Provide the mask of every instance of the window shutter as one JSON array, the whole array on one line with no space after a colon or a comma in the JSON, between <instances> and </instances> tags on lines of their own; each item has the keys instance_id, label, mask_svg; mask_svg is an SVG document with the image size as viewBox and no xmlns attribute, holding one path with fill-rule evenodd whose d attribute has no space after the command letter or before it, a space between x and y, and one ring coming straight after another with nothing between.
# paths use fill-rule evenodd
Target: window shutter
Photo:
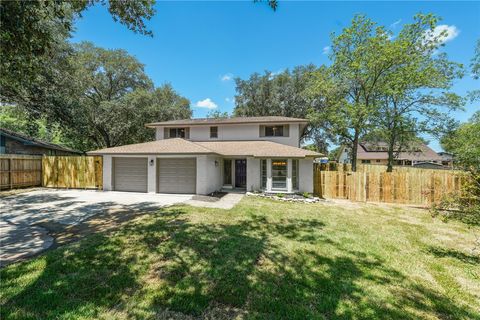
<instances>
[{"instance_id":1,"label":"window shutter","mask_svg":"<svg viewBox=\"0 0 480 320\"><path fill-rule=\"evenodd\" d=\"M185 139L190 139L190 128L188 127L186 128L185 129Z\"/></svg>"},{"instance_id":2,"label":"window shutter","mask_svg":"<svg viewBox=\"0 0 480 320\"><path fill-rule=\"evenodd\" d=\"M265 137L265 127L264 125L260 125L259 128L259 137Z\"/></svg>"},{"instance_id":3,"label":"window shutter","mask_svg":"<svg viewBox=\"0 0 480 320\"><path fill-rule=\"evenodd\" d=\"M169 128L164 128L164 139L166 139L170 138L169 135Z\"/></svg>"},{"instance_id":4,"label":"window shutter","mask_svg":"<svg viewBox=\"0 0 480 320\"><path fill-rule=\"evenodd\" d=\"M283 136L285 137L289 137L289 125L287 124L283 126Z\"/></svg>"}]
</instances>

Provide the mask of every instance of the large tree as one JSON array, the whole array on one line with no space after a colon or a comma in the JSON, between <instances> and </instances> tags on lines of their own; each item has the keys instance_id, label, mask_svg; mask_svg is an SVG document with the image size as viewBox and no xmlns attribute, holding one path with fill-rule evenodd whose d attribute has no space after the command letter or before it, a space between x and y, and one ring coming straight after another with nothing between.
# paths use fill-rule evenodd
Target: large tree
<instances>
[{"instance_id":1,"label":"large tree","mask_svg":"<svg viewBox=\"0 0 480 320\"><path fill-rule=\"evenodd\" d=\"M145 73L143 64L123 50L108 50L96 47L89 43L82 43L74 46L70 54L60 59L53 77L37 82L28 89L31 93L16 101L15 107L27 113L30 118L43 118L50 125L60 125L64 142L69 146L82 151L131 143L136 143L154 139L153 130L144 127L144 123L191 117L191 111L188 100L180 96L170 85L154 88L152 82ZM48 85L40 86L43 81L48 81Z\"/></svg>"},{"instance_id":2,"label":"large tree","mask_svg":"<svg viewBox=\"0 0 480 320\"><path fill-rule=\"evenodd\" d=\"M80 17L82 12L92 5L99 3L107 7L114 20L119 21L135 32L151 35L151 31L146 28L145 21L151 18L154 13L153 0L126 1L87 0L71 1L34 0L30 1L0 1L0 91L2 102L16 102L18 95L24 95L26 90L34 83L38 81L37 77L48 77L55 73L55 64L49 64L53 57L58 55L58 51L69 53L65 48L65 40L69 38L76 18Z\"/></svg>"},{"instance_id":3,"label":"large tree","mask_svg":"<svg viewBox=\"0 0 480 320\"><path fill-rule=\"evenodd\" d=\"M234 116L284 116L302 118L306 118L309 110L315 102L313 98L307 94L306 90L311 74L317 68L313 65L295 67L292 71L286 70L277 74L267 71L262 74L254 73L247 79L235 78L236 90ZM309 133L306 131L304 137Z\"/></svg>"},{"instance_id":4,"label":"large tree","mask_svg":"<svg viewBox=\"0 0 480 320\"><path fill-rule=\"evenodd\" d=\"M70 110L60 109L54 115L56 119L63 119L62 114L66 112L68 116L63 122L73 135L83 131L85 136L82 149L109 147L125 144L151 140L153 136L151 130L144 128L144 124L149 122L191 117L191 112L188 100L180 96L168 85L154 89L152 82L145 73L143 64L123 50L108 50L96 47L89 43L82 43L75 46L75 52L71 61L75 71L72 78L76 81L76 88L77 100L70 104Z\"/></svg>"},{"instance_id":5,"label":"large tree","mask_svg":"<svg viewBox=\"0 0 480 320\"><path fill-rule=\"evenodd\" d=\"M325 127L328 133L338 137L338 142L347 145L352 154L352 170L356 172L357 150L360 137L373 128L373 117L378 111L378 106L376 102L376 96L379 88L382 84L385 74L395 66L395 57L391 57L386 49L390 39L390 35L384 27L378 26L371 20L361 15L356 15L352 21L351 25L343 30L341 34L337 35L333 34L330 57L333 63L329 69L321 70L315 73L315 78L311 85L310 92L320 100L325 102L311 114L312 121L321 127Z\"/></svg>"},{"instance_id":6,"label":"large tree","mask_svg":"<svg viewBox=\"0 0 480 320\"><path fill-rule=\"evenodd\" d=\"M445 31L433 37L438 18L432 15L416 15L414 23L405 25L396 38L385 44L386 48L385 53L395 59L395 67L387 71L378 92L377 101L379 108L374 121L376 134L388 144L388 162L387 171L392 172L394 160L401 150L412 148L420 134L427 133L431 136L438 137L444 132L449 131L455 124L454 120L449 116L449 112L461 108L464 100L458 95L449 91L455 79L462 76L462 65L449 61L445 53L436 53L447 35Z\"/></svg>"}]
</instances>

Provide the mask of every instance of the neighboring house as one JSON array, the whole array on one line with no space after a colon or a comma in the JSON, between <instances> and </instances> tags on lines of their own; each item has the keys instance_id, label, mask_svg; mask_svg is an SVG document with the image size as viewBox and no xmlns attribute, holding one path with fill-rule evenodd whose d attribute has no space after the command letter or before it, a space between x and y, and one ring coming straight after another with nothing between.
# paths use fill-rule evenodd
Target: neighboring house
<instances>
[{"instance_id":1,"label":"neighboring house","mask_svg":"<svg viewBox=\"0 0 480 320\"><path fill-rule=\"evenodd\" d=\"M443 158L428 146L422 143L417 143L409 149L411 150L395 153L394 165L422 167L427 168L440 168L444 166L442 164ZM368 164L387 165L388 159L388 145L383 142L362 142L358 145L357 154L357 164ZM342 147L338 160L339 163L351 163L351 153L350 149L346 147Z\"/></svg>"},{"instance_id":2,"label":"neighboring house","mask_svg":"<svg viewBox=\"0 0 480 320\"><path fill-rule=\"evenodd\" d=\"M34 155L78 155L82 153L59 145L39 140L20 133L2 128L0 128L0 154L11 154Z\"/></svg>"},{"instance_id":3,"label":"neighboring house","mask_svg":"<svg viewBox=\"0 0 480 320\"><path fill-rule=\"evenodd\" d=\"M438 152L438 154L442 159L442 165L448 167L453 168L454 164L454 156L452 153L444 152Z\"/></svg>"},{"instance_id":4,"label":"neighboring house","mask_svg":"<svg viewBox=\"0 0 480 320\"><path fill-rule=\"evenodd\" d=\"M222 189L238 189L250 191L264 190L270 192L313 192L313 160L322 154L300 148L300 139L308 120L285 117L236 117L234 118L177 120L147 124L146 126L156 130L156 141L110 148L89 152L90 155L103 155L103 180L104 190L131 191L143 192L207 194Z\"/></svg>"}]
</instances>

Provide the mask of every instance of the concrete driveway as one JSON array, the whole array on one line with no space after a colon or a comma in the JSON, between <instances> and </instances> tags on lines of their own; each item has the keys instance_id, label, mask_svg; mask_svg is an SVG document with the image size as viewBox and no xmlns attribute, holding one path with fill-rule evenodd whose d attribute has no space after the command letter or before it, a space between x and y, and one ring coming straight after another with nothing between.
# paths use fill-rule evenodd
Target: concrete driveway
<instances>
[{"instance_id":1,"label":"concrete driveway","mask_svg":"<svg viewBox=\"0 0 480 320\"><path fill-rule=\"evenodd\" d=\"M122 192L107 192L88 190L63 190L43 189L0 198L0 267L36 254L52 246L57 239L56 233L65 237L65 229L74 234L75 228L84 230L87 226L92 230L100 230L103 221L107 221L111 224L120 221L127 213L131 219L134 213L155 210L162 207L185 202L191 199L193 195L153 194Z\"/></svg>"}]
</instances>

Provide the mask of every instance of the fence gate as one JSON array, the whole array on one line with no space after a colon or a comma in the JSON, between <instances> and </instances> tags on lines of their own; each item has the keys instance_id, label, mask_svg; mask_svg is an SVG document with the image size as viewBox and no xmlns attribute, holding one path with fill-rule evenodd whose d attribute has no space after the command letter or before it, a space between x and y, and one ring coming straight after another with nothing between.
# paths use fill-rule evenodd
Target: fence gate
<instances>
[{"instance_id":1,"label":"fence gate","mask_svg":"<svg viewBox=\"0 0 480 320\"><path fill-rule=\"evenodd\" d=\"M45 187L64 188L87 189L103 189L103 160L101 156L44 156L42 160L42 168L43 172L42 177L42 185Z\"/></svg>"}]
</instances>

